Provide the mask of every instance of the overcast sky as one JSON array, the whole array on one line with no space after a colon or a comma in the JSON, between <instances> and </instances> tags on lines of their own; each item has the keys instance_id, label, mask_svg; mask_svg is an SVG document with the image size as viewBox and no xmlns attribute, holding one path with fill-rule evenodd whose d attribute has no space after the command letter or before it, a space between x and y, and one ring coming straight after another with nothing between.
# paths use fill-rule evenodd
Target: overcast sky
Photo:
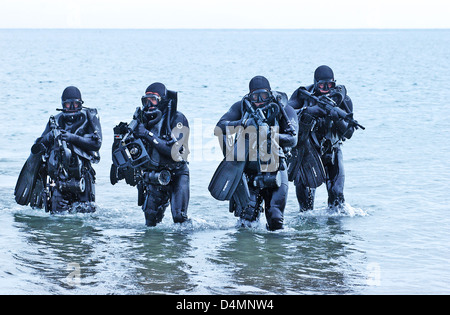
<instances>
[{"instance_id":1,"label":"overcast sky","mask_svg":"<svg viewBox=\"0 0 450 315\"><path fill-rule=\"evenodd\" d=\"M368 1L354 0L296 0L157 0L0 0L0 28L300 28L304 29L319 28L450 28L450 0L372 0Z\"/></svg>"}]
</instances>

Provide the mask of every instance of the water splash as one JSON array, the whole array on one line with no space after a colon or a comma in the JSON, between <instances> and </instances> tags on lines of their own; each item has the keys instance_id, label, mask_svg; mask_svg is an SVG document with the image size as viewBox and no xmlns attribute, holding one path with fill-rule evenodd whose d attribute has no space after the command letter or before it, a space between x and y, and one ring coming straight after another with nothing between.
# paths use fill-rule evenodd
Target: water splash
<instances>
[{"instance_id":1,"label":"water splash","mask_svg":"<svg viewBox=\"0 0 450 315\"><path fill-rule=\"evenodd\" d=\"M360 208L354 207L347 203L343 203L345 204L339 206L333 207L325 207L319 208L301 213L301 216L308 217L352 217L367 216L368 212Z\"/></svg>"}]
</instances>

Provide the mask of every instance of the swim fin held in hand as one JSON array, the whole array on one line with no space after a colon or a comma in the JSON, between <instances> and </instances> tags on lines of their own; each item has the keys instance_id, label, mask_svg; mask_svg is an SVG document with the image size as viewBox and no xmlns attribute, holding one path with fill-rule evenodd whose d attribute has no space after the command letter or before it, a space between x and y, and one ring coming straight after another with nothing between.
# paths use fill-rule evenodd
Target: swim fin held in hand
<instances>
[{"instance_id":1,"label":"swim fin held in hand","mask_svg":"<svg viewBox=\"0 0 450 315\"><path fill-rule=\"evenodd\" d=\"M35 189L38 178L38 174L42 164L42 158L41 154L32 154L28 158L23 167L21 171L16 184L14 193L16 202L21 205L28 205L30 202L33 194L33 190Z\"/></svg>"},{"instance_id":2,"label":"swim fin held in hand","mask_svg":"<svg viewBox=\"0 0 450 315\"><path fill-rule=\"evenodd\" d=\"M234 193L242 177L246 163L245 161L227 161L225 158L219 165L215 172L209 185L208 189L213 197L218 200L230 200Z\"/></svg>"}]
</instances>

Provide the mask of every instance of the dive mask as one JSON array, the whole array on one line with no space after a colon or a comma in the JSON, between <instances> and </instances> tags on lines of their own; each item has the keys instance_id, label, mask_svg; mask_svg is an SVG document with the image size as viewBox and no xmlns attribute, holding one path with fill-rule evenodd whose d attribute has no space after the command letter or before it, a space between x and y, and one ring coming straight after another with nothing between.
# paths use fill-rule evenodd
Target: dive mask
<instances>
[{"instance_id":1,"label":"dive mask","mask_svg":"<svg viewBox=\"0 0 450 315\"><path fill-rule=\"evenodd\" d=\"M142 96L141 101L144 108L154 107L158 107L159 104L161 100L161 97L157 94L156 94L149 93L144 96Z\"/></svg>"},{"instance_id":2,"label":"dive mask","mask_svg":"<svg viewBox=\"0 0 450 315\"><path fill-rule=\"evenodd\" d=\"M82 104L85 103L81 100L77 99L67 99L62 102L63 111L66 112L76 112L82 109Z\"/></svg>"},{"instance_id":3,"label":"dive mask","mask_svg":"<svg viewBox=\"0 0 450 315\"><path fill-rule=\"evenodd\" d=\"M259 89L254 91L249 94L249 98L252 103L264 103L268 102L271 98L271 94L268 90L264 89Z\"/></svg>"}]
</instances>

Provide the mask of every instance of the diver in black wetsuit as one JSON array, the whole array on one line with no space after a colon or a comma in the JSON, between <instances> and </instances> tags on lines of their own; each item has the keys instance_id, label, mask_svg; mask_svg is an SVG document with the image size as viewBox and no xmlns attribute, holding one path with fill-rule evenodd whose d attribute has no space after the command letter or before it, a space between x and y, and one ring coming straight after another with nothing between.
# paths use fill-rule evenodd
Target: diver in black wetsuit
<instances>
[{"instance_id":1,"label":"diver in black wetsuit","mask_svg":"<svg viewBox=\"0 0 450 315\"><path fill-rule=\"evenodd\" d=\"M238 127L244 128L243 138L246 132L249 136L248 149L258 147L256 154L246 153L247 157L244 161L240 172L232 169L229 170L242 178L230 201L230 212L234 212L235 216L240 217L243 225L258 219L260 212L264 211L261 205L264 200L267 228L271 230L283 229L284 213L288 191L288 183L285 158L284 153L297 144L297 138L296 134L298 127L295 111L287 105L287 97L285 93L272 91L268 80L262 76L256 76L249 82L249 93L241 100L232 105L228 112L221 117L216 127L216 135L220 137L224 149L227 142L227 129ZM270 163L267 157L263 158L263 154L269 153ZM214 186L214 178L211 185ZM268 129L271 134L267 134ZM218 182L221 178L216 178Z\"/></svg>"},{"instance_id":2,"label":"diver in black wetsuit","mask_svg":"<svg viewBox=\"0 0 450 315\"><path fill-rule=\"evenodd\" d=\"M330 67L323 65L316 69L314 75L314 84L306 87L299 87L292 95L289 101L289 105L298 110L299 122L300 125L299 138L303 138L310 137L313 147L319 152L326 176L326 185L328 193L328 204L330 207L341 206L344 202L344 179L345 181L343 158L341 146L343 141L351 138L356 127L338 116L335 111L327 113L323 108L319 106L315 100L302 93L302 89L319 98L326 96L334 100L338 107L347 113L353 113L353 104L346 92L346 88L342 85L336 85L334 78L334 73ZM308 187L301 182L296 185L296 193L301 211L312 210L314 205L315 189Z\"/></svg>"},{"instance_id":3,"label":"diver in black wetsuit","mask_svg":"<svg viewBox=\"0 0 450 315\"><path fill-rule=\"evenodd\" d=\"M133 121L121 133L120 125L115 128L115 142L113 146L113 161L117 162L111 166L111 183L114 184L125 177L127 183L138 188L138 205L142 206L147 226L156 226L163 218L165 210L170 203L174 223L182 223L188 220L187 213L190 195L190 180L187 159L188 153L189 125L185 116L177 110L177 93L166 89L164 84L157 82L149 85L142 99L142 108L138 107L133 117ZM134 146L137 140L143 141L144 148L139 151L140 156L132 164L122 165L115 160L115 150L120 149L122 137L119 133L130 135L132 140L130 144ZM131 149L131 155L136 150L136 146Z\"/></svg>"},{"instance_id":4,"label":"diver in black wetsuit","mask_svg":"<svg viewBox=\"0 0 450 315\"><path fill-rule=\"evenodd\" d=\"M34 207L45 207L46 211L53 213L65 211L84 212L95 212L95 172L90 163L98 163L100 159L99 152L102 141L101 127L98 114L96 109L82 107L83 101L79 89L73 86L69 86L62 93L62 113L51 117L43 133L35 142L31 150L32 152L19 178L16 188L16 201L20 204L30 204ZM31 189L27 194L24 189L27 182ZM26 176L33 179L27 181Z\"/></svg>"}]
</instances>

